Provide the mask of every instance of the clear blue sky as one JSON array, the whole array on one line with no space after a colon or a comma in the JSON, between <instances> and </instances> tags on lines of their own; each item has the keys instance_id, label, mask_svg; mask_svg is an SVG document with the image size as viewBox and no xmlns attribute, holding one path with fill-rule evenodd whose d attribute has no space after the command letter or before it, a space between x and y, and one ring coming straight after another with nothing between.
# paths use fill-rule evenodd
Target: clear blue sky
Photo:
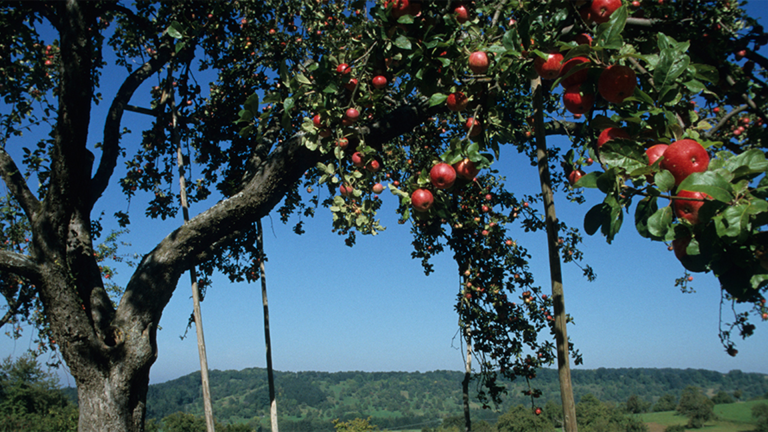
<instances>
[{"instance_id":1,"label":"clear blue sky","mask_svg":"<svg viewBox=\"0 0 768 432\"><path fill-rule=\"evenodd\" d=\"M388 230L375 237L359 237L355 248L345 246L342 238L330 232L330 212L321 208L315 218L306 221L306 235L297 236L276 217L264 220L274 368L283 371L426 371L439 369L462 370L463 356L456 338L457 316L453 308L459 281L456 266L448 252L436 260L435 273L425 277L419 262L411 259L409 226L397 225L394 213L396 198L385 192L381 217ZM585 261L595 269L598 280L589 283L574 264L564 266L566 310L576 320L567 330L585 360L582 368L608 367L699 368L722 371L768 372L768 324L757 322L756 335L738 343L739 354L734 358L725 353L718 339L720 287L712 274L696 274L693 283L697 293L684 295L673 285L684 270L664 244L649 241L636 234L630 214L612 246L600 236L584 238ZM202 308L210 369L224 370L266 366L260 284L234 284L219 276L210 289ZM158 334L159 357L151 372L151 381L156 384L200 369L194 329L181 341L192 307L189 277L185 274L164 314ZM140 196L129 207L135 224L122 240L133 244L122 253L146 253L182 220L138 222L143 209ZM507 185L518 193L539 193L536 169L515 154L494 166L507 176ZM549 277L544 233L528 234L515 229L510 233L533 254L532 269L539 284L549 290ZM584 213L602 199L592 192L582 207L559 198L557 215L571 226L581 227ZM17 341L0 336L0 357L21 355L33 344L31 330ZM112 186L98 205L107 215L129 208L116 185ZM135 133L124 138L124 146L137 145L143 115L127 112L124 121ZM107 103L102 103L94 113L90 142L99 142ZM768 16L768 2L755 0L750 8L753 16ZM119 82L117 78L102 89L106 100L110 100ZM115 281L124 285L131 271L122 268ZM192 215L204 210L202 204L192 206ZM147 107L147 100L138 98L131 103ZM726 304L723 315L727 323L732 316ZM74 385L74 379L64 376L63 385Z\"/></svg>"}]
</instances>

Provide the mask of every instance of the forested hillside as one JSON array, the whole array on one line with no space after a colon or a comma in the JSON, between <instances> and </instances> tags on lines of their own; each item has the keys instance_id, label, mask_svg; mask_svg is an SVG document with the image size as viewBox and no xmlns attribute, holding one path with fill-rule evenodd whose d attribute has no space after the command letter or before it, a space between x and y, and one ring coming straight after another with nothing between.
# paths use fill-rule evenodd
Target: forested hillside
<instances>
[{"instance_id":1,"label":"forested hillside","mask_svg":"<svg viewBox=\"0 0 768 432\"><path fill-rule=\"evenodd\" d=\"M279 410L282 430L323 430L329 426L331 419L347 419L372 417L374 423L382 427L393 429L408 425L436 424L442 418L460 413L462 373L452 371L408 372L276 372ZM768 391L768 375L735 371L725 374L712 371L688 369L600 369L592 370L573 370L574 388L577 400L588 392L605 402L624 403L632 394L651 404L667 393L679 397L684 388L691 385L701 388L711 397L721 390L744 400L766 395ZM256 423L268 413L266 370L255 368L239 371L211 371L211 386L215 414L218 421ZM202 405L199 372L150 387L148 397L148 418L160 419L178 411L202 414ZM477 402L474 418L494 421L499 414L518 404L531 404L522 393L528 386L523 380L507 384L508 394L499 410L482 410ZM536 405L543 405L549 400L559 400L556 370L545 369L532 382L533 386L542 390L542 396Z\"/></svg>"}]
</instances>

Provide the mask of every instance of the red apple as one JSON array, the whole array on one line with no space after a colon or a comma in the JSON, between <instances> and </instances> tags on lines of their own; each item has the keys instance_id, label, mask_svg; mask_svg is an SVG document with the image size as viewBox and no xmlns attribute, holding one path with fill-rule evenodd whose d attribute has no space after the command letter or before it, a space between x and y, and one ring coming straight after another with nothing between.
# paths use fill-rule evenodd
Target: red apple
<instances>
[{"instance_id":1,"label":"red apple","mask_svg":"<svg viewBox=\"0 0 768 432\"><path fill-rule=\"evenodd\" d=\"M412 204L415 210L422 212L427 211L431 207L434 202L434 198L432 193L426 189L418 189L413 192L411 196Z\"/></svg>"},{"instance_id":2,"label":"red apple","mask_svg":"<svg viewBox=\"0 0 768 432\"><path fill-rule=\"evenodd\" d=\"M349 92L354 91L357 86L358 82L359 81L355 78L351 78L344 86Z\"/></svg>"},{"instance_id":3,"label":"red apple","mask_svg":"<svg viewBox=\"0 0 768 432\"><path fill-rule=\"evenodd\" d=\"M470 54L469 61L469 67L473 73L478 74L483 74L488 70L489 66L489 60L485 52L481 51L477 51Z\"/></svg>"},{"instance_id":4,"label":"red apple","mask_svg":"<svg viewBox=\"0 0 768 432\"><path fill-rule=\"evenodd\" d=\"M573 185L585 174L583 170L573 170L568 176L569 184Z\"/></svg>"},{"instance_id":5,"label":"red apple","mask_svg":"<svg viewBox=\"0 0 768 432\"><path fill-rule=\"evenodd\" d=\"M349 143L348 139L343 137L341 138L340 138L336 141L336 145L342 149L342 150L347 148Z\"/></svg>"},{"instance_id":6,"label":"red apple","mask_svg":"<svg viewBox=\"0 0 768 432\"><path fill-rule=\"evenodd\" d=\"M637 84L637 78L635 72L630 67L619 65L612 65L603 70L598 80L598 91L603 98L609 102L619 104L623 102L628 97L632 95Z\"/></svg>"},{"instance_id":7,"label":"red apple","mask_svg":"<svg viewBox=\"0 0 768 432\"><path fill-rule=\"evenodd\" d=\"M556 79L560 74L562 66L563 55L556 52L554 53L550 53L546 59L536 56L533 63L535 71L542 79L551 80Z\"/></svg>"},{"instance_id":8,"label":"red apple","mask_svg":"<svg viewBox=\"0 0 768 432\"><path fill-rule=\"evenodd\" d=\"M653 165L665 152L669 145L663 144L656 144L647 149L645 153L646 153L649 161L649 165Z\"/></svg>"},{"instance_id":9,"label":"red apple","mask_svg":"<svg viewBox=\"0 0 768 432\"><path fill-rule=\"evenodd\" d=\"M566 77L561 81L561 85L565 88L581 84L587 80L588 76L588 66L568 76L566 76L573 67L583 63L590 63L590 60L586 57L574 57L563 63L560 72L560 76Z\"/></svg>"},{"instance_id":10,"label":"red apple","mask_svg":"<svg viewBox=\"0 0 768 432\"><path fill-rule=\"evenodd\" d=\"M372 190L374 193L378 194L384 191L384 187L381 183L377 183L373 185Z\"/></svg>"},{"instance_id":11,"label":"red apple","mask_svg":"<svg viewBox=\"0 0 768 432\"><path fill-rule=\"evenodd\" d=\"M381 163L378 159L373 159L367 164L365 168L370 172L379 172L381 169Z\"/></svg>"},{"instance_id":12,"label":"red apple","mask_svg":"<svg viewBox=\"0 0 768 432\"><path fill-rule=\"evenodd\" d=\"M712 197L704 193L684 190L675 194L679 197L684 198L692 198L697 200L689 200L673 199L672 204L675 215L680 219L685 219L693 225L699 224L699 210L704 203L704 200Z\"/></svg>"},{"instance_id":13,"label":"red apple","mask_svg":"<svg viewBox=\"0 0 768 432\"><path fill-rule=\"evenodd\" d=\"M585 114L592 108L594 101L594 95L581 92L579 84L566 89L563 94L563 104L568 111L574 114Z\"/></svg>"},{"instance_id":14,"label":"red apple","mask_svg":"<svg viewBox=\"0 0 768 432\"><path fill-rule=\"evenodd\" d=\"M675 179L675 184L678 185L693 172L703 172L707 170L709 163L709 156L706 150L697 142L691 139L685 139L676 141L669 145L659 166L671 172Z\"/></svg>"},{"instance_id":15,"label":"red apple","mask_svg":"<svg viewBox=\"0 0 768 432\"><path fill-rule=\"evenodd\" d=\"M365 166L363 154L359 152L356 152L351 155L351 160L354 166L359 168Z\"/></svg>"},{"instance_id":16,"label":"red apple","mask_svg":"<svg viewBox=\"0 0 768 432\"><path fill-rule=\"evenodd\" d=\"M479 121L475 119L473 118L475 117L469 117L465 125L465 129L469 131L470 131L469 136L472 137L479 135L482 131L482 127Z\"/></svg>"},{"instance_id":17,"label":"red apple","mask_svg":"<svg viewBox=\"0 0 768 432\"><path fill-rule=\"evenodd\" d=\"M356 122L359 118L360 114L358 110L354 108L350 108L346 110L344 118L348 120L352 123Z\"/></svg>"},{"instance_id":18,"label":"red apple","mask_svg":"<svg viewBox=\"0 0 768 432\"><path fill-rule=\"evenodd\" d=\"M354 191L354 188L350 185L346 184L342 184L339 188L340 194L343 196L352 196Z\"/></svg>"},{"instance_id":19,"label":"red apple","mask_svg":"<svg viewBox=\"0 0 768 432\"><path fill-rule=\"evenodd\" d=\"M347 74L351 72L351 69L349 65L345 63L342 63L338 65L336 69L337 72L343 74Z\"/></svg>"},{"instance_id":20,"label":"red apple","mask_svg":"<svg viewBox=\"0 0 768 432\"><path fill-rule=\"evenodd\" d=\"M319 135L320 137L325 138L329 137L332 133L331 129L327 128L324 128L320 130Z\"/></svg>"},{"instance_id":21,"label":"red apple","mask_svg":"<svg viewBox=\"0 0 768 432\"><path fill-rule=\"evenodd\" d=\"M454 14L456 18L457 21L462 24L469 20L469 14L465 6L463 5L458 5L454 10Z\"/></svg>"},{"instance_id":22,"label":"red apple","mask_svg":"<svg viewBox=\"0 0 768 432\"><path fill-rule=\"evenodd\" d=\"M470 161L470 160L466 158L461 161L453 165L457 175L467 180L473 180L478 173L479 173L479 169L476 168L474 162Z\"/></svg>"},{"instance_id":23,"label":"red apple","mask_svg":"<svg viewBox=\"0 0 768 432\"><path fill-rule=\"evenodd\" d=\"M449 188L454 184L457 175L455 169L447 163L442 162L435 165L430 171L430 180L434 187L438 189L445 189Z\"/></svg>"},{"instance_id":24,"label":"red apple","mask_svg":"<svg viewBox=\"0 0 768 432\"><path fill-rule=\"evenodd\" d=\"M608 21L613 12L622 6L621 0L592 0L590 8L590 18L597 23L603 23Z\"/></svg>"},{"instance_id":25,"label":"red apple","mask_svg":"<svg viewBox=\"0 0 768 432\"><path fill-rule=\"evenodd\" d=\"M372 83L373 85L376 89L380 89L386 87L387 83L387 78L382 75L377 75L372 79Z\"/></svg>"},{"instance_id":26,"label":"red apple","mask_svg":"<svg viewBox=\"0 0 768 432\"><path fill-rule=\"evenodd\" d=\"M319 114L316 114L313 118L313 122L314 126L319 128L321 125L321 118Z\"/></svg>"},{"instance_id":27,"label":"red apple","mask_svg":"<svg viewBox=\"0 0 768 432\"><path fill-rule=\"evenodd\" d=\"M681 261L688 256L686 250L691 240L691 237L686 237L682 238L676 239L672 241L672 245L676 258Z\"/></svg>"},{"instance_id":28,"label":"red apple","mask_svg":"<svg viewBox=\"0 0 768 432\"><path fill-rule=\"evenodd\" d=\"M447 107L452 111L456 112L464 110L468 104L468 99L463 92L454 92L447 96L446 103Z\"/></svg>"},{"instance_id":29,"label":"red apple","mask_svg":"<svg viewBox=\"0 0 768 432\"><path fill-rule=\"evenodd\" d=\"M598 137L597 144L598 149L604 145L605 143L615 139L630 139L630 135L623 129L615 127L610 127L603 130Z\"/></svg>"},{"instance_id":30,"label":"red apple","mask_svg":"<svg viewBox=\"0 0 768 432\"><path fill-rule=\"evenodd\" d=\"M394 18L398 18L402 16L410 13L410 4L409 0L387 0L384 5L386 9L391 2L392 4L391 14Z\"/></svg>"}]
</instances>

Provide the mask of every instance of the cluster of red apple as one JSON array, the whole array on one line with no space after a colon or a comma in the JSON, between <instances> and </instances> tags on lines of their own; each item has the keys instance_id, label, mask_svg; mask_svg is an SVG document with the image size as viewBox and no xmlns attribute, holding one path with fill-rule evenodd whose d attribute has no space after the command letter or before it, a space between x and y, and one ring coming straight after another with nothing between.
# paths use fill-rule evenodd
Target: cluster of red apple
<instances>
[{"instance_id":1,"label":"cluster of red apple","mask_svg":"<svg viewBox=\"0 0 768 432\"><path fill-rule=\"evenodd\" d=\"M433 166L430 171L430 181L433 187L441 190L450 188L455 183L457 176L467 180L473 180L479 171L473 162L466 158L452 166L446 163L441 162ZM414 209L421 212L426 212L434 204L434 196L430 190L425 188L420 188L411 193L411 201Z\"/></svg>"},{"instance_id":2,"label":"cluster of red apple","mask_svg":"<svg viewBox=\"0 0 768 432\"><path fill-rule=\"evenodd\" d=\"M538 75L544 80L554 80L558 78L562 78L560 82L564 89L563 96L563 103L566 109L573 114L578 115L587 113L593 107L595 100L595 95L584 90L583 84L587 81L591 62L589 58L581 56L571 58L564 62L564 56L559 52L548 53L547 59L537 56L534 60L533 66ZM625 99L633 94L637 83L636 73L628 66L613 64L603 69L598 79L597 86L598 92L606 101L616 104L621 104ZM589 6L583 9L587 14L582 14L585 20L600 23L608 21L613 12L621 6L621 0L593 0ZM581 34L575 39L577 43L591 45L592 39L588 34Z\"/></svg>"}]
</instances>

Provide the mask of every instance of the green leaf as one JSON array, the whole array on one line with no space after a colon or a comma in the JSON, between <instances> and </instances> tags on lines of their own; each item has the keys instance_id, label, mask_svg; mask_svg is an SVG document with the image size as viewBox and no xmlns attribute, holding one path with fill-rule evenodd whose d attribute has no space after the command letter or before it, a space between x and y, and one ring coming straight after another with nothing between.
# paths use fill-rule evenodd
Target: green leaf
<instances>
[{"instance_id":1,"label":"green leaf","mask_svg":"<svg viewBox=\"0 0 768 432\"><path fill-rule=\"evenodd\" d=\"M609 207L608 223L603 223L601 231L606 237L607 242L610 244L617 233L618 233L623 222L623 209L621 204L612 196L606 196L605 202Z\"/></svg>"},{"instance_id":2,"label":"green leaf","mask_svg":"<svg viewBox=\"0 0 768 432\"><path fill-rule=\"evenodd\" d=\"M585 215L584 226L585 232L589 235L594 235L606 220L610 210L609 206L603 203L601 203L592 207Z\"/></svg>"},{"instance_id":3,"label":"green leaf","mask_svg":"<svg viewBox=\"0 0 768 432\"><path fill-rule=\"evenodd\" d=\"M623 42L621 35L625 27L628 14L626 6L622 6L611 14L610 20L606 23L600 24L598 28L595 42L595 46L610 49L619 49L623 46Z\"/></svg>"},{"instance_id":4,"label":"green leaf","mask_svg":"<svg viewBox=\"0 0 768 432\"><path fill-rule=\"evenodd\" d=\"M247 98L244 104L244 108L249 111L253 113L257 113L259 110L259 98L258 94L254 93Z\"/></svg>"},{"instance_id":5,"label":"green leaf","mask_svg":"<svg viewBox=\"0 0 768 432\"><path fill-rule=\"evenodd\" d=\"M647 197L639 201L635 213L635 225L638 232L641 236L648 238L652 237L648 228L649 218L658 210L657 201L657 197Z\"/></svg>"},{"instance_id":6,"label":"green leaf","mask_svg":"<svg viewBox=\"0 0 768 432\"><path fill-rule=\"evenodd\" d=\"M706 89L706 88L703 83L699 81L694 79L695 80L690 80L684 83L685 86L689 92L694 93L698 93Z\"/></svg>"},{"instance_id":7,"label":"green leaf","mask_svg":"<svg viewBox=\"0 0 768 432\"><path fill-rule=\"evenodd\" d=\"M444 94L440 93L434 93L430 98L429 102L429 106L432 107L438 105L439 105L445 102L448 96Z\"/></svg>"},{"instance_id":8,"label":"green leaf","mask_svg":"<svg viewBox=\"0 0 768 432\"><path fill-rule=\"evenodd\" d=\"M720 215L714 218L717 234L721 237L727 237L735 239L744 238L749 235L750 225L749 217L750 219L749 204L741 204L734 206L730 206Z\"/></svg>"},{"instance_id":9,"label":"green leaf","mask_svg":"<svg viewBox=\"0 0 768 432\"><path fill-rule=\"evenodd\" d=\"M169 26L166 32L168 35L175 39L179 39L183 38L183 27L179 22L175 21L173 21Z\"/></svg>"},{"instance_id":10,"label":"green leaf","mask_svg":"<svg viewBox=\"0 0 768 432\"><path fill-rule=\"evenodd\" d=\"M748 176L765 173L768 169L768 162L763 152L757 149L750 149L739 155L728 159L723 165L723 168L733 173L735 179Z\"/></svg>"},{"instance_id":11,"label":"green leaf","mask_svg":"<svg viewBox=\"0 0 768 432\"><path fill-rule=\"evenodd\" d=\"M410 40L405 36L404 35L400 35L394 42L397 47L404 50L411 50L412 46Z\"/></svg>"},{"instance_id":12,"label":"green leaf","mask_svg":"<svg viewBox=\"0 0 768 432\"><path fill-rule=\"evenodd\" d=\"M604 193L609 194L613 192L616 188L616 181L618 169L616 168L612 168L601 175L600 174L596 180L596 185L598 189Z\"/></svg>"},{"instance_id":13,"label":"green leaf","mask_svg":"<svg viewBox=\"0 0 768 432\"><path fill-rule=\"evenodd\" d=\"M714 199L721 202L728 203L733 200L733 188L732 184L717 172L709 171L699 173L693 173L680 183L678 190L685 190L702 192L708 194Z\"/></svg>"},{"instance_id":14,"label":"green leaf","mask_svg":"<svg viewBox=\"0 0 768 432\"><path fill-rule=\"evenodd\" d=\"M574 187L597 188L597 181L598 177L603 173L601 172L590 172L580 178L574 186Z\"/></svg>"},{"instance_id":15,"label":"green leaf","mask_svg":"<svg viewBox=\"0 0 768 432\"><path fill-rule=\"evenodd\" d=\"M659 90L659 99L666 102L667 99L674 100L667 94L672 91L676 80L681 74L685 72L688 67L690 60L688 56L671 48L661 50L659 61L653 75L655 85Z\"/></svg>"},{"instance_id":16,"label":"green leaf","mask_svg":"<svg viewBox=\"0 0 768 432\"><path fill-rule=\"evenodd\" d=\"M503 54L507 52L507 50L504 46L496 44L495 44L493 45L492 45L486 49L486 52L490 52L498 54Z\"/></svg>"},{"instance_id":17,"label":"green leaf","mask_svg":"<svg viewBox=\"0 0 768 432\"><path fill-rule=\"evenodd\" d=\"M299 73L296 77L297 81L301 83L302 84L310 85L312 84L310 80L302 73Z\"/></svg>"},{"instance_id":18,"label":"green leaf","mask_svg":"<svg viewBox=\"0 0 768 432\"><path fill-rule=\"evenodd\" d=\"M286 112L291 110L292 109L294 105L294 101L292 97L287 97L283 103L284 109Z\"/></svg>"},{"instance_id":19,"label":"green leaf","mask_svg":"<svg viewBox=\"0 0 768 432\"><path fill-rule=\"evenodd\" d=\"M516 31L512 30L508 30L504 35L502 42L509 52L510 51L515 52L519 52L520 44L518 36Z\"/></svg>"},{"instance_id":20,"label":"green leaf","mask_svg":"<svg viewBox=\"0 0 768 432\"><path fill-rule=\"evenodd\" d=\"M661 170L654 175L654 182L660 192L665 192L669 191L673 189L675 185L675 180L673 175L667 170Z\"/></svg>"},{"instance_id":21,"label":"green leaf","mask_svg":"<svg viewBox=\"0 0 768 432\"><path fill-rule=\"evenodd\" d=\"M632 171L639 168L643 168L647 166L647 158L643 150L633 142L622 140L615 140L607 143L603 146L601 153L602 159L608 166L619 167L627 171Z\"/></svg>"},{"instance_id":22,"label":"green leaf","mask_svg":"<svg viewBox=\"0 0 768 432\"><path fill-rule=\"evenodd\" d=\"M666 237L667 233L671 227L673 216L673 212L671 206L665 206L655 211L648 219L648 233L654 238L662 239Z\"/></svg>"},{"instance_id":23,"label":"green leaf","mask_svg":"<svg viewBox=\"0 0 768 432\"><path fill-rule=\"evenodd\" d=\"M399 17L397 22L400 24L412 24L414 21L414 16L410 14L406 14L400 17Z\"/></svg>"},{"instance_id":24,"label":"green leaf","mask_svg":"<svg viewBox=\"0 0 768 432\"><path fill-rule=\"evenodd\" d=\"M716 67L711 65L694 63L690 66L695 69L694 77L700 80L706 81L711 83L715 83L719 82L719 73Z\"/></svg>"},{"instance_id":25,"label":"green leaf","mask_svg":"<svg viewBox=\"0 0 768 432\"><path fill-rule=\"evenodd\" d=\"M339 91L338 87L335 82L330 82L323 90L322 92L325 93L333 94L338 92Z\"/></svg>"}]
</instances>

